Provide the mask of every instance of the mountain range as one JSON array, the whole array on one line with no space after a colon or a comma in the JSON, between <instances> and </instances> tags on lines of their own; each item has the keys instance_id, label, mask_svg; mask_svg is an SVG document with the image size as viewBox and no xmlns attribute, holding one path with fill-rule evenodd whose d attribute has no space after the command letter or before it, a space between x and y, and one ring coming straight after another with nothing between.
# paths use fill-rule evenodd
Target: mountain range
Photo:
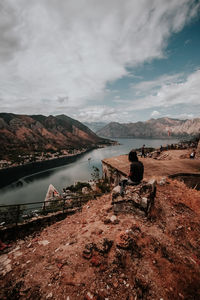
<instances>
[{"instance_id":1,"label":"mountain range","mask_svg":"<svg viewBox=\"0 0 200 300\"><path fill-rule=\"evenodd\" d=\"M5 153L16 151L21 152L41 151L50 150L56 151L62 149L72 149L91 148L96 146L99 144L107 144L109 141L99 137L87 127L80 122L65 115L51 116L51 115L47 117L42 115L20 115L9 113L0 113L0 151L2 158Z\"/></svg>"},{"instance_id":2,"label":"mountain range","mask_svg":"<svg viewBox=\"0 0 200 300\"><path fill-rule=\"evenodd\" d=\"M144 122L128 123L122 123L112 122L108 124L104 127L96 132L99 136L114 138L165 138L168 136L181 138L185 137L186 138L200 134L200 118L197 118L190 120L189 119L185 120L173 119L165 117L164 118L152 119Z\"/></svg>"},{"instance_id":3,"label":"mountain range","mask_svg":"<svg viewBox=\"0 0 200 300\"><path fill-rule=\"evenodd\" d=\"M107 125L109 123L103 122L84 122L83 124L85 125L94 132L96 133L98 131Z\"/></svg>"}]
</instances>

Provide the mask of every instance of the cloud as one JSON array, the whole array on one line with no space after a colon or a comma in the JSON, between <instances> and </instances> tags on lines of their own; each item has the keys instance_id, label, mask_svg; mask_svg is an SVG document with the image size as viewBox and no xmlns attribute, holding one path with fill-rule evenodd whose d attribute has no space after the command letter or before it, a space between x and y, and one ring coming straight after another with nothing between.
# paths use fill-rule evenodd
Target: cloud
<instances>
[{"instance_id":1,"label":"cloud","mask_svg":"<svg viewBox=\"0 0 200 300\"><path fill-rule=\"evenodd\" d=\"M160 88L165 85L165 86L170 85L175 82L177 83L182 81L183 79L183 74L181 73L179 74L168 75L166 74L161 76L153 80L146 81L142 81L136 84L131 84L131 88L134 90L137 95L142 95L152 93L159 89Z\"/></svg>"},{"instance_id":2,"label":"cloud","mask_svg":"<svg viewBox=\"0 0 200 300\"><path fill-rule=\"evenodd\" d=\"M194 105L198 105L200 97L199 85L200 79L200 69L191 74L185 79L180 80L179 74L173 76L174 80L175 81L171 80L167 83L163 78L165 77L158 78L153 81L152 80L148 86L148 82L141 83L140 87L143 85L147 87L146 91L152 90L151 94L146 95L141 98L134 100L134 99L129 101L130 104L135 103L131 105L137 110L141 110L149 108L158 107L172 107L179 104ZM158 82L159 84L155 83Z\"/></svg>"},{"instance_id":3,"label":"cloud","mask_svg":"<svg viewBox=\"0 0 200 300\"><path fill-rule=\"evenodd\" d=\"M195 117L194 114L190 113L184 113L182 114L172 114L174 115L170 114L167 114L168 117L181 119L185 120L186 119L193 119Z\"/></svg>"},{"instance_id":4,"label":"cloud","mask_svg":"<svg viewBox=\"0 0 200 300\"><path fill-rule=\"evenodd\" d=\"M84 108L77 110L79 111L74 112L73 117L83 121L93 122L97 120L105 121L106 122L110 122L110 120L118 120L119 116L119 110L117 109L105 106L91 106Z\"/></svg>"},{"instance_id":5,"label":"cloud","mask_svg":"<svg viewBox=\"0 0 200 300\"><path fill-rule=\"evenodd\" d=\"M58 97L57 101L61 104L65 102L69 102L67 101L69 100L67 96L65 97Z\"/></svg>"},{"instance_id":6,"label":"cloud","mask_svg":"<svg viewBox=\"0 0 200 300\"><path fill-rule=\"evenodd\" d=\"M151 113L152 118L153 117L156 117L160 115L160 112L159 112L155 110Z\"/></svg>"},{"instance_id":7,"label":"cloud","mask_svg":"<svg viewBox=\"0 0 200 300\"><path fill-rule=\"evenodd\" d=\"M20 22L18 22L18 18L16 9L15 5L8 1L4 0L2 0L0 4L0 35L1 39L0 48L0 62L2 63L6 61L11 60L15 54L16 51L19 51L23 49L23 40L18 36L18 32L22 29Z\"/></svg>"},{"instance_id":8,"label":"cloud","mask_svg":"<svg viewBox=\"0 0 200 300\"><path fill-rule=\"evenodd\" d=\"M136 1L128 0L124 1L118 0L83 0L79 1L67 0L17 0L2 0L0 6L0 60L1 64L0 73L0 90L1 108L15 112L32 113L36 111L45 114L55 112L60 99L67 99L65 113L72 111L74 107L83 107L99 97L104 91L106 84L129 74L127 67L133 67L156 58L161 58L165 56L164 50L168 39L173 32L178 32L198 11L196 1L186 0L146 0ZM50 99L50 106L43 105L43 99ZM161 99L165 99L167 93L163 86Z\"/></svg>"},{"instance_id":9,"label":"cloud","mask_svg":"<svg viewBox=\"0 0 200 300\"><path fill-rule=\"evenodd\" d=\"M184 47L185 46L191 43L191 39L187 39L184 43Z\"/></svg>"}]
</instances>

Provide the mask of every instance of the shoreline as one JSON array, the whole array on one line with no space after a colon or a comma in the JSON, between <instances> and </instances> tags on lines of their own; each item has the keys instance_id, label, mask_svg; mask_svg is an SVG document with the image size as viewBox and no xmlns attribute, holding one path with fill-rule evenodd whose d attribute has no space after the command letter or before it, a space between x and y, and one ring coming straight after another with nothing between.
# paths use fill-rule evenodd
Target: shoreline
<instances>
[{"instance_id":1,"label":"shoreline","mask_svg":"<svg viewBox=\"0 0 200 300\"><path fill-rule=\"evenodd\" d=\"M125 136L121 137L105 137L101 136L102 138L113 139L145 139L149 140L147 139L156 140L168 140L166 139L172 140L174 140L181 141L179 140L185 137L168 136L164 137L165 136L161 137L135 137L137 136L131 137L123 137Z\"/></svg>"},{"instance_id":2,"label":"shoreline","mask_svg":"<svg viewBox=\"0 0 200 300\"><path fill-rule=\"evenodd\" d=\"M32 162L22 165L7 168L1 169L0 170L0 188L2 188L8 186L8 185L13 183L24 177L38 173L44 171L74 162L78 158L87 153L93 150L98 148L99 147L95 147L88 149L86 151L74 155L61 157L52 159L34 162Z\"/></svg>"}]
</instances>

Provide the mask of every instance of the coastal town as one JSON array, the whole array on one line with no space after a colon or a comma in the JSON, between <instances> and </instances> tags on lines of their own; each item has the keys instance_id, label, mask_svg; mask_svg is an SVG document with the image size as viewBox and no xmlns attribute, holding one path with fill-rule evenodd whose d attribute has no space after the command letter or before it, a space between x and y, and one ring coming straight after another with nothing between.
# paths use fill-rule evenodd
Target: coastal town
<instances>
[{"instance_id":1,"label":"coastal town","mask_svg":"<svg viewBox=\"0 0 200 300\"><path fill-rule=\"evenodd\" d=\"M89 149L85 148L81 148L83 149L64 150L57 151L37 152L33 154L27 154L18 155L16 159L14 160L10 160L4 159L0 160L0 169L11 167L21 166L30 163L35 162L39 162L49 160L56 159L64 157L68 157L80 154L85 152Z\"/></svg>"},{"instance_id":2,"label":"coastal town","mask_svg":"<svg viewBox=\"0 0 200 300\"><path fill-rule=\"evenodd\" d=\"M14 157L12 155L12 159L4 159L0 160L0 169L5 169L5 168L21 166L31 163L41 162L44 161L53 160L66 157L71 157L83 154L89 150L91 149L87 147L79 149L71 149L69 150L63 149L59 151L49 151L43 152L45 151L40 152L38 151L32 154L24 154L18 155ZM94 147L97 148L103 148L106 146L102 144ZM117 142L113 142L112 144L118 144Z\"/></svg>"}]
</instances>

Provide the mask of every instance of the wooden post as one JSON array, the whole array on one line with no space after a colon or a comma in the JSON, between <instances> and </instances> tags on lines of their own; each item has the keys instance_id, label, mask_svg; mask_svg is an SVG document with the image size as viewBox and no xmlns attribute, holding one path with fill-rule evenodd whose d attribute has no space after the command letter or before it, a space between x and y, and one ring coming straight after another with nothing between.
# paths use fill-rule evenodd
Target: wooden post
<instances>
[{"instance_id":1,"label":"wooden post","mask_svg":"<svg viewBox=\"0 0 200 300\"><path fill-rule=\"evenodd\" d=\"M20 205L17 205L16 219L16 227L17 225L19 220L20 212Z\"/></svg>"}]
</instances>

